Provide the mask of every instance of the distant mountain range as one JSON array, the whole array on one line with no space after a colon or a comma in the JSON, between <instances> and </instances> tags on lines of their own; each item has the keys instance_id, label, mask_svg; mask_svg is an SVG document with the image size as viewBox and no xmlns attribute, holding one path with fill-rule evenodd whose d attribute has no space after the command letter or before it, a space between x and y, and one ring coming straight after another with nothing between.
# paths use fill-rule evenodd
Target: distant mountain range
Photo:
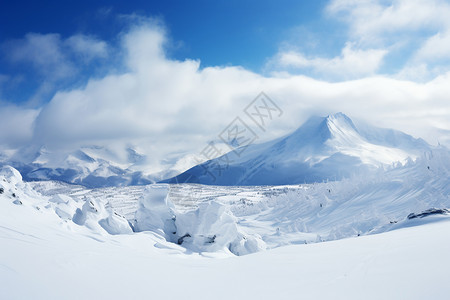
<instances>
[{"instance_id":1,"label":"distant mountain range","mask_svg":"<svg viewBox=\"0 0 450 300\"><path fill-rule=\"evenodd\" d=\"M121 158L114 152L105 147L96 146L84 147L74 151L65 152L65 151L58 152L50 151L43 146L37 149L30 148L20 149L8 157L5 154L2 164L7 164L11 165L20 171L24 179L28 181L43 180L55 180L92 187L119 186L148 184L153 182L149 177L144 175L137 167L144 160L145 156L130 148L126 148Z\"/></svg>"},{"instance_id":2,"label":"distant mountain range","mask_svg":"<svg viewBox=\"0 0 450 300\"><path fill-rule=\"evenodd\" d=\"M357 128L350 118L341 112L325 117L312 117L299 128L291 134L262 144L249 145L246 149L237 149L217 158L196 166L177 176L163 182L178 183L186 182L216 185L275 185L320 182L327 180L337 180L347 177L362 174L370 170L389 166L396 162L403 162L409 158L415 158L430 150L431 146L421 139L416 139L402 132L390 129L384 129L362 124Z\"/></svg>"},{"instance_id":3,"label":"distant mountain range","mask_svg":"<svg viewBox=\"0 0 450 300\"><path fill-rule=\"evenodd\" d=\"M362 174L366 171L388 166L396 162L403 162L409 157L414 159L433 148L424 141L395 130L378 128L365 124L358 124L357 128L352 120L341 112L327 117L312 117L293 133L275 140L261 144L255 144L229 152L225 155L196 166L180 174L177 170L153 171L146 161L148 155L129 147L118 152L105 147L95 146L82 147L75 151L63 152L50 151L44 146L36 149L31 147L20 149L12 153L0 153L0 165L11 165L20 171L25 180L55 180L92 187L143 185L158 181L173 183L197 183L213 185L270 185L320 182L326 180L337 180L354 175Z\"/></svg>"}]
</instances>

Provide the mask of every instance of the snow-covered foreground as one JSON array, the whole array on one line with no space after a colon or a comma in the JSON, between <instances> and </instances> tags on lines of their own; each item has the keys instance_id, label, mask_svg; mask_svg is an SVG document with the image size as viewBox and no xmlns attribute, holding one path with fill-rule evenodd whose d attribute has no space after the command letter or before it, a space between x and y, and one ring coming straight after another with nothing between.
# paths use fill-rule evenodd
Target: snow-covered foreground
<instances>
[{"instance_id":1,"label":"snow-covered foreground","mask_svg":"<svg viewBox=\"0 0 450 300\"><path fill-rule=\"evenodd\" d=\"M217 243L208 243L215 235L220 245L221 236L228 236L221 246L232 244L237 236L246 237L253 246L247 244L245 249L229 249L235 254L241 255L291 244L302 244L333 240L355 236L387 231L409 225L407 216L412 213L418 213L433 208L450 208L450 154L446 151L436 151L417 161L385 171L379 171L360 177L334 182L301 185L279 186L227 187L189 184L171 185L152 185L163 189L162 195L152 193L156 190L142 186L113 188L91 189L54 182L35 182L29 183L39 192L50 197L61 194L71 197L81 203L89 199L94 202L101 201L128 220L139 231L148 230L156 232L175 243L187 233L192 236L183 240L182 245L196 252L218 252ZM141 224L155 218L159 219L156 224ZM139 200L146 208L139 210ZM146 197L150 199L150 203L146 203ZM235 232L230 236L229 231Z\"/></svg>"},{"instance_id":2,"label":"snow-covered foreground","mask_svg":"<svg viewBox=\"0 0 450 300\"><path fill-rule=\"evenodd\" d=\"M32 224L24 218L32 217L26 212L22 217L12 216L2 217L0 227L1 241L0 261L1 299L297 299L448 299L447 285L450 274L450 263L447 256L450 251L450 221L408 228L381 234L315 244L289 246L245 256L216 259L186 254L154 246L158 239L153 234L145 233L99 237L86 232L68 234L67 228L56 228L49 221Z\"/></svg>"},{"instance_id":3,"label":"snow-covered foreground","mask_svg":"<svg viewBox=\"0 0 450 300\"><path fill-rule=\"evenodd\" d=\"M187 299L290 299L294 298L317 299L449 299L445 287L450 275L450 214L450 159L447 150L432 152L417 161L385 171L370 173L363 177L334 182L292 186L256 187L225 187L194 185L154 185L143 187L92 189L52 182L23 183L20 175L14 168L6 167L0 171L0 299L175 299L179 297Z\"/></svg>"}]
</instances>

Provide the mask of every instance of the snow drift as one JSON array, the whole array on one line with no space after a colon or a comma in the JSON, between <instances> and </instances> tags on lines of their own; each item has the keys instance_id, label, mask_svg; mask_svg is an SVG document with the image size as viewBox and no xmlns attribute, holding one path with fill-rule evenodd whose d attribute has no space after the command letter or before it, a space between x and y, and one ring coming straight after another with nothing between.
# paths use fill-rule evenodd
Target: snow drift
<instances>
[{"instance_id":1,"label":"snow drift","mask_svg":"<svg viewBox=\"0 0 450 300\"><path fill-rule=\"evenodd\" d=\"M201 203L197 209L185 212L176 209L174 205L169 198L169 185L165 184L155 184L147 187L139 201L139 207L136 214L134 227L136 231L153 231L159 233L169 241L176 243L194 252L217 252L221 251L230 252L236 255L243 255L259 251L265 248L264 242L258 237L246 235L237 225L237 220L232 214L226 206L215 201Z\"/></svg>"},{"instance_id":2,"label":"snow drift","mask_svg":"<svg viewBox=\"0 0 450 300\"><path fill-rule=\"evenodd\" d=\"M5 167L0 171L2 175L0 194L14 205L27 207L36 213L53 215L63 224L70 227L77 226L100 236L139 233L152 234L160 239L165 246L183 251L201 253L221 253L225 255L243 255L291 244L307 244L373 234L446 219L450 203L450 153L446 148L432 150L415 161L410 160L403 165L394 166L388 170L379 169L361 176L335 181L301 185L279 186L228 187L181 184L177 185L154 184L143 187L131 187L96 189L91 190L78 186L63 185L50 182L23 182L18 171L10 167Z\"/></svg>"},{"instance_id":3,"label":"snow drift","mask_svg":"<svg viewBox=\"0 0 450 300\"><path fill-rule=\"evenodd\" d=\"M50 197L46 197L32 189L28 183L22 181L22 176L17 170L10 166L5 166L0 169L0 196L7 199L16 205L20 205L37 212L51 215L59 218L61 222L83 226L94 232L101 234L105 232L111 234L127 234L133 232L127 220L123 217L114 212L109 203L104 199L97 199L84 197L81 201L63 194L57 194Z\"/></svg>"}]
</instances>

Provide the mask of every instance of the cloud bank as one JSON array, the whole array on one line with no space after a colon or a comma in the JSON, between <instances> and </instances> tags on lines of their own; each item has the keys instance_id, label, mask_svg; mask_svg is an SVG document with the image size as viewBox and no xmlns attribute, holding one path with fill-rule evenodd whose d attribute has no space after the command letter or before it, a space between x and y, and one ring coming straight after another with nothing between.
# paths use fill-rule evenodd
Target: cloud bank
<instances>
[{"instance_id":1,"label":"cloud bank","mask_svg":"<svg viewBox=\"0 0 450 300\"><path fill-rule=\"evenodd\" d=\"M327 80L340 81L344 79L355 79L381 73L403 79L426 82L447 71L450 67L450 18L450 3L445 0L394 0L390 1L376 0L332 0L325 6L325 15L331 20L345 26L337 35L343 35L346 39L340 56L332 57L319 57L312 55L307 55L296 48L295 41L284 45L274 57L269 60L269 68L279 71L309 71L313 75ZM296 38L301 42L303 36Z\"/></svg>"},{"instance_id":2,"label":"cloud bank","mask_svg":"<svg viewBox=\"0 0 450 300\"><path fill-rule=\"evenodd\" d=\"M49 102L36 109L2 105L0 116L0 136L3 148L34 145L48 145L54 149L76 147L81 145L98 144L122 146L135 145L149 156L155 171L160 171L165 164L174 164L187 154L199 152L209 140L217 140L220 132L237 116L243 116L242 111L262 90L271 97L284 112L283 117L274 121L265 133L254 127L262 142L294 130L311 115L324 115L341 111L356 119L361 119L379 126L395 128L424 139L433 144L439 142L449 145L450 119L450 73L446 70L433 78L424 82L402 79L397 76L375 75L388 50L379 46L363 50L354 43L347 43L339 57L328 59L309 57L293 52L277 54L278 61L287 65L312 68L318 71L354 79L331 82L302 75L279 72L266 76L235 66L202 68L199 60L174 60L166 56L167 33L164 27L150 20L133 27L120 35L120 43L118 51L121 55L120 67L114 66L105 76L89 79L86 85L79 88L58 91ZM30 59L38 67L46 64L48 71L59 69L53 76L66 76L72 66L58 49L68 47L88 61L107 57L111 45L91 37L78 35L63 40L57 35L27 35L23 41L23 51L13 54L16 60ZM382 17L370 19L365 32L378 36L393 26L371 24L378 19L390 24L390 14L395 14L395 10L360 6L358 1L333 1L327 9L332 13L361 15L362 20L367 9L374 9ZM447 37L440 36L428 39L414 56L422 62L434 48L433 44ZM352 34L363 40L366 36L357 25L360 20L358 16L350 26ZM398 27L413 26L410 20L397 20ZM38 48L48 60L31 56ZM365 1L365 6L377 1ZM400 5L408 5L399 0Z\"/></svg>"}]
</instances>

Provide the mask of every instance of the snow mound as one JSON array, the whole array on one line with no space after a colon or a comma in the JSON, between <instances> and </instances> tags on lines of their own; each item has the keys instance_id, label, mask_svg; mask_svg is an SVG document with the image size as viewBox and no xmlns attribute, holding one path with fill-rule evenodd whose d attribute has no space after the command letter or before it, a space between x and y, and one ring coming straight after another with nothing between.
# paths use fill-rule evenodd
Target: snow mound
<instances>
[{"instance_id":1,"label":"snow mound","mask_svg":"<svg viewBox=\"0 0 450 300\"><path fill-rule=\"evenodd\" d=\"M10 166L4 166L0 168L0 197L8 199L12 203L18 205L29 204L31 200L35 198L39 198L39 194L34 191L31 187L23 182L21 174L14 168Z\"/></svg>"},{"instance_id":2,"label":"snow mound","mask_svg":"<svg viewBox=\"0 0 450 300\"><path fill-rule=\"evenodd\" d=\"M14 168L10 166L5 166L0 169L0 177L4 177L2 178L6 180L5 181L13 185L22 182L22 177L19 171L18 171Z\"/></svg>"},{"instance_id":3,"label":"snow mound","mask_svg":"<svg viewBox=\"0 0 450 300\"><path fill-rule=\"evenodd\" d=\"M225 205L215 201L203 203L197 209L183 214L179 214L176 219L177 233L180 237L177 242L183 246L193 251L200 252L211 252L224 251L228 250L235 255L244 255L260 251L265 249L265 244L260 237L252 236L247 235L242 229L238 229L237 220Z\"/></svg>"},{"instance_id":4,"label":"snow mound","mask_svg":"<svg viewBox=\"0 0 450 300\"><path fill-rule=\"evenodd\" d=\"M230 252L236 255L243 255L259 251L266 248L264 242L259 238L245 234L237 225L237 220L225 205L215 201L201 203L197 209L184 212L177 210L169 197L169 185L165 184L155 184L147 187L139 201L139 207L135 216L135 231L152 231L160 234L165 237L168 241L181 245L187 249L194 252Z\"/></svg>"},{"instance_id":5,"label":"snow mound","mask_svg":"<svg viewBox=\"0 0 450 300\"><path fill-rule=\"evenodd\" d=\"M65 195L59 194L57 194L52 197L49 201L51 202L56 214L62 219L65 220L71 220L74 215L76 211L77 207L74 200L70 197Z\"/></svg>"},{"instance_id":6,"label":"snow mound","mask_svg":"<svg viewBox=\"0 0 450 300\"><path fill-rule=\"evenodd\" d=\"M55 217L55 215L64 223L72 223L86 227L95 233L104 234L105 232L111 234L123 234L132 233L132 229L127 220L123 217L115 213L109 203L106 199L99 199L87 198L81 201L63 194L56 194L50 197L45 197L36 191L27 183L22 181L22 176L17 170L10 166L5 166L0 169L0 198L7 198L12 204L25 206L27 208L31 208L34 213L45 213Z\"/></svg>"},{"instance_id":7,"label":"snow mound","mask_svg":"<svg viewBox=\"0 0 450 300\"><path fill-rule=\"evenodd\" d=\"M103 229L110 234L125 234L132 233L132 230L127 220L113 211L109 204L103 202L95 199L87 199L84 203L81 208L77 208L72 220L75 223L79 225L83 225L90 229L94 231L98 231Z\"/></svg>"},{"instance_id":8,"label":"snow mound","mask_svg":"<svg viewBox=\"0 0 450 300\"><path fill-rule=\"evenodd\" d=\"M167 197L169 190L169 186L166 184L154 184L145 188L143 195L140 199L138 209L136 212L136 220L134 225L135 231L154 231L164 236L169 240L174 240L176 232L174 207Z\"/></svg>"}]
</instances>

